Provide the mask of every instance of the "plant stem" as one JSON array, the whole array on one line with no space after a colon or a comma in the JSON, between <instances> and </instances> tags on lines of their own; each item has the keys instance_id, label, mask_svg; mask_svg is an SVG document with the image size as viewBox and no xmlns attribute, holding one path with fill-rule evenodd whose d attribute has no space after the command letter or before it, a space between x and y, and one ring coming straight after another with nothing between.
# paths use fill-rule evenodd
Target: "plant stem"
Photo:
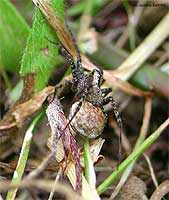
<instances>
[{"instance_id":1,"label":"plant stem","mask_svg":"<svg viewBox=\"0 0 169 200\"><path fill-rule=\"evenodd\" d=\"M87 137L85 137L84 140L84 167L85 165L84 169L85 177L88 183L90 182L90 166L89 165L91 158L90 150L89 141Z\"/></svg>"},{"instance_id":2,"label":"plant stem","mask_svg":"<svg viewBox=\"0 0 169 200\"><path fill-rule=\"evenodd\" d=\"M126 1L127 0L123 0L123 4L125 8L128 15L128 24L129 40L130 49L132 52L135 48L135 39L136 41L135 36L135 27L133 22L134 14L132 14L132 11L129 5L129 4L128 0Z\"/></svg>"}]
</instances>

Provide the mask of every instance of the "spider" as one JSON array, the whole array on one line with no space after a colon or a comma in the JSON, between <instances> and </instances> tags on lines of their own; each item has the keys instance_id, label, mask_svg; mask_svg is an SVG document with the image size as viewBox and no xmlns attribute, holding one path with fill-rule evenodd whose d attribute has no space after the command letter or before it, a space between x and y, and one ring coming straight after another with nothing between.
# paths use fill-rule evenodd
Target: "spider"
<instances>
[{"instance_id":1,"label":"spider","mask_svg":"<svg viewBox=\"0 0 169 200\"><path fill-rule=\"evenodd\" d=\"M121 151L120 147L121 141L121 136L123 129L122 121L119 113L117 109L116 103L112 95L108 94L113 90L110 88L101 88L103 81L103 72L99 69L95 69L87 74L83 71L80 52L78 48L74 37L70 29L68 29L72 37L74 46L76 52L77 58L76 63L71 54L67 50L61 43L57 43L49 40L51 42L58 45L61 52L68 62L70 64L73 78L72 80L56 85L56 90L67 85L71 86L71 90L75 93L75 96L77 100L72 106L70 110L69 116L69 120L66 126L63 131L64 132L69 125L74 132L86 137L90 138L94 138L98 137L102 133L105 126L107 120L107 116L103 109L105 105L111 102L115 117L117 121L120 130L119 147L119 155L121 155Z\"/></svg>"}]
</instances>

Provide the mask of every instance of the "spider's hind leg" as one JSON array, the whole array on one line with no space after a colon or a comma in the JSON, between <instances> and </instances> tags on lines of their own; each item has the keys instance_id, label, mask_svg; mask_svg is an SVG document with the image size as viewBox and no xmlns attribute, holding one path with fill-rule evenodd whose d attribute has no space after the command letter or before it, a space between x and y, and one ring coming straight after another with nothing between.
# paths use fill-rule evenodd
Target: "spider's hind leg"
<instances>
[{"instance_id":1,"label":"spider's hind leg","mask_svg":"<svg viewBox=\"0 0 169 200\"><path fill-rule=\"evenodd\" d=\"M120 131L119 138L119 153L118 151L119 157L119 161L121 160L121 156L122 152L121 145L123 130L123 125L121 117L118 111L116 103L113 97L112 96L108 96L108 97L104 99L103 104L104 105L108 104L110 101L111 103L115 117Z\"/></svg>"}]
</instances>

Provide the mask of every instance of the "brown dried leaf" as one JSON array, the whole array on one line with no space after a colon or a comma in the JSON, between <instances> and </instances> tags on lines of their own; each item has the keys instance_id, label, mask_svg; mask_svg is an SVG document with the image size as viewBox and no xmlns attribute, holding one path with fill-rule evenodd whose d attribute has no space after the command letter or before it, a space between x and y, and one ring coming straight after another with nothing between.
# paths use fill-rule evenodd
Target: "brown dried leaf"
<instances>
[{"instance_id":1,"label":"brown dried leaf","mask_svg":"<svg viewBox=\"0 0 169 200\"><path fill-rule=\"evenodd\" d=\"M76 175L76 190L80 191L82 187L82 171L80 163L80 157L78 152L78 148L75 140L70 132L69 127L67 127L67 120L64 114L63 109L59 100L56 96L53 101L49 103L48 108L47 106L46 112L50 126L52 131L51 136L51 142L49 146L51 150L51 152L53 152L57 154L56 150L59 139L62 138L64 149L65 147L66 152L67 152L71 155L73 160L74 160ZM66 160L66 165L68 161L69 162L70 161L66 159L70 158L68 154L68 158L64 156Z\"/></svg>"},{"instance_id":2,"label":"brown dried leaf","mask_svg":"<svg viewBox=\"0 0 169 200\"><path fill-rule=\"evenodd\" d=\"M10 130L19 128L23 126L23 124L27 119L29 117L34 113L39 110L46 99L50 94L54 93L55 90L54 87L50 86L43 89L43 90L39 92L34 94L30 99L23 103L18 103L13 106L4 117L0 122L0 137L5 135L5 132Z\"/></svg>"}]
</instances>

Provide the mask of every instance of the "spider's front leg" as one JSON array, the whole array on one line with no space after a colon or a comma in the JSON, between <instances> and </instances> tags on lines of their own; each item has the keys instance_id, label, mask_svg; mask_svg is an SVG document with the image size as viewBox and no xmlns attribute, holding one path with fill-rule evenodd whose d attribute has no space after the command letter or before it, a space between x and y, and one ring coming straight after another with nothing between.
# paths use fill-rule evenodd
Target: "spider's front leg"
<instances>
[{"instance_id":1,"label":"spider's front leg","mask_svg":"<svg viewBox=\"0 0 169 200\"><path fill-rule=\"evenodd\" d=\"M74 82L77 83L79 78L79 77L83 76L83 70L81 66L81 62L80 51L78 54L77 60L77 64L75 64L73 57L68 51L60 42L56 42L51 40L46 37L45 37L49 42L57 46L58 46L58 48L62 54L66 59L69 64L70 64L73 78Z\"/></svg>"},{"instance_id":2,"label":"spider's front leg","mask_svg":"<svg viewBox=\"0 0 169 200\"><path fill-rule=\"evenodd\" d=\"M55 96L59 89L60 91L61 89L61 93L65 91L66 90L68 89L66 88L71 88L73 84L72 80L65 80L65 81L54 86L55 87L55 91L47 97L48 104L49 103L50 103L54 100Z\"/></svg>"},{"instance_id":3,"label":"spider's front leg","mask_svg":"<svg viewBox=\"0 0 169 200\"><path fill-rule=\"evenodd\" d=\"M79 79L84 76L83 70L81 66L81 58L79 53L79 56L77 58L77 64L75 64L75 62L73 58L73 57L61 43L57 43L59 44L57 45L63 55L66 59L69 64L70 64L72 72L72 75L75 82L78 82Z\"/></svg>"}]
</instances>

